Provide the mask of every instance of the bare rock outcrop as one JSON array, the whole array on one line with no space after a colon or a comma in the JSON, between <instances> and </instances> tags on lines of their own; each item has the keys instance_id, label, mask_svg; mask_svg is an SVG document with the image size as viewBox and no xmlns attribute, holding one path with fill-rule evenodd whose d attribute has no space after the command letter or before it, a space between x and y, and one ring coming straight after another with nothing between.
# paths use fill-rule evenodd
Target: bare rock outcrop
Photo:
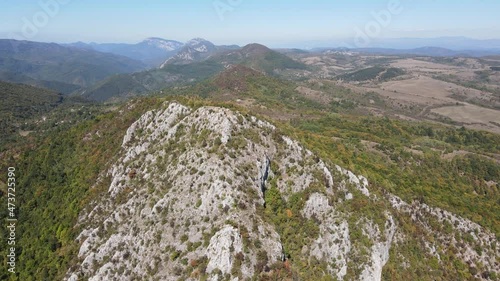
<instances>
[{"instance_id":1,"label":"bare rock outcrop","mask_svg":"<svg viewBox=\"0 0 500 281\"><path fill-rule=\"evenodd\" d=\"M159 108L145 113L128 129L123 138L121 151L107 171L102 173L101 180L110 182L106 193L88 204L77 225L83 229L77 239L81 244L78 255L78 263L67 273L66 280L243 280L277 272L300 277L290 266L289 259L300 259L308 263L314 261L329 275L338 280L382 280L384 267L390 260L391 249L408 239L399 229L396 216L407 216L436 237L435 241L422 243L430 255L438 256L450 246L463 249L458 256L472 265L480 264L494 273L498 271L498 245L495 236L476 224L440 209L417 203L409 204L393 195L382 196L372 189L366 178L321 159L294 140L281 134L273 124L224 108L207 106L194 109L175 102L168 102ZM297 218L318 228L313 237L300 237L302 257L290 257L284 244L286 221ZM270 190L277 190L285 202L295 202L301 206L300 212L294 213L289 209L281 210L286 215L278 222L269 217L271 212L266 207L266 193ZM444 235L435 222L447 225L460 236ZM366 205L380 206L363 212L358 210ZM479 253L478 246L488 249ZM477 278L487 280L478 273Z\"/></svg>"}]
</instances>

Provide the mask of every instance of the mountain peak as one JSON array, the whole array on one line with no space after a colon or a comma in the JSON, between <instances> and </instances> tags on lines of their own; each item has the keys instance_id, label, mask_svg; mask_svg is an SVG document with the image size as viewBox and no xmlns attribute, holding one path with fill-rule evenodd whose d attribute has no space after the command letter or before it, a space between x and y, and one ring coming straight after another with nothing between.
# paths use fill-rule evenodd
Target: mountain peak
<instances>
[{"instance_id":1,"label":"mountain peak","mask_svg":"<svg viewBox=\"0 0 500 281\"><path fill-rule=\"evenodd\" d=\"M272 50L265 46L257 43L252 43L247 45L242 48L242 52L247 53L266 53L272 51Z\"/></svg>"},{"instance_id":2,"label":"mountain peak","mask_svg":"<svg viewBox=\"0 0 500 281\"><path fill-rule=\"evenodd\" d=\"M188 41L188 42L185 44L189 46L196 45L204 43L211 43L211 42L203 38L201 38L197 37L199 38L194 38Z\"/></svg>"},{"instance_id":3,"label":"mountain peak","mask_svg":"<svg viewBox=\"0 0 500 281\"><path fill-rule=\"evenodd\" d=\"M170 41L162 38L156 37L150 37L148 38L147 38L140 42L139 44L143 43L150 44L156 44L164 42L168 42Z\"/></svg>"},{"instance_id":4,"label":"mountain peak","mask_svg":"<svg viewBox=\"0 0 500 281\"><path fill-rule=\"evenodd\" d=\"M203 53L207 53L212 51L216 49L216 46L211 42L202 38L194 38L187 42L185 46L188 48L192 48L193 49L197 52Z\"/></svg>"},{"instance_id":5,"label":"mountain peak","mask_svg":"<svg viewBox=\"0 0 500 281\"><path fill-rule=\"evenodd\" d=\"M158 37L149 37L144 40L145 41L168 41L168 40Z\"/></svg>"},{"instance_id":6,"label":"mountain peak","mask_svg":"<svg viewBox=\"0 0 500 281\"><path fill-rule=\"evenodd\" d=\"M213 43L202 38L195 38L188 41L180 51L174 57L170 58L163 63L159 68L164 68L168 64L185 64L190 63L196 61L200 61L207 58L215 52L217 51L217 47Z\"/></svg>"},{"instance_id":7,"label":"mountain peak","mask_svg":"<svg viewBox=\"0 0 500 281\"><path fill-rule=\"evenodd\" d=\"M140 44L152 46L162 50L170 52L173 51L177 50L182 47L183 44L180 42L172 40L167 40L162 38L156 37L149 37L142 41Z\"/></svg>"}]
</instances>

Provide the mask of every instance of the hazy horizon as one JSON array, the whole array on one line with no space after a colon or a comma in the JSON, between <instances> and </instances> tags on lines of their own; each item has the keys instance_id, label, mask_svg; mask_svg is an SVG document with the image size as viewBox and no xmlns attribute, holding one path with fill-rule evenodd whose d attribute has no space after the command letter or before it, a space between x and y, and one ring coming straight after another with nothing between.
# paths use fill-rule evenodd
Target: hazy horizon
<instances>
[{"instance_id":1,"label":"hazy horizon","mask_svg":"<svg viewBox=\"0 0 500 281\"><path fill-rule=\"evenodd\" d=\"M300 1L274 1L222 0L178 2L155 2L140 3L136 1L113 1L42 0L35 2L20 1L16 2L2 1L3 8L0 12L0 37L4 38L45 42L69 43L78 41L102 43L136 43L148 37L157 37L184 42L192 38L201 37L220 45L227 44L244 45L253 41L274 47L299 47L304 48L323 47L334 43L362 47L372 46L377 41L398 38L420 38L465 37L481 40L500 38L496 34L500 34L500 25L496 19L496 13L500 8L500 2L470 0L459 3L448 1L422 1L400 0L339 2L335 1L317 1L313 4Z\"/></svg>"}]
</instances>

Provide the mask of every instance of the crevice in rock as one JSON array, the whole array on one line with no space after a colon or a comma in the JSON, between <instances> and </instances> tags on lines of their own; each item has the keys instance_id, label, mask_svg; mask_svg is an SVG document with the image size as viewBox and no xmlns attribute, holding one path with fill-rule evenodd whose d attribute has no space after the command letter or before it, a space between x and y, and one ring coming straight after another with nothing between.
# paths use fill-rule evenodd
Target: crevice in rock
<instances>
[{"instance_id":1,"label":"crevice in rock","mask_svg":"<svg viewBox=\"0 0 500 281\"><path fill-rule=\"evenodd\" d=\"M270 159L266 154L264 162L259 172L260 188L262 193L262 197L265 198L266 186L266 182L269 176L270 167L271 161ZM265 206L266 205L264 201L264 208Z\"/></svg>"}]
</instances>

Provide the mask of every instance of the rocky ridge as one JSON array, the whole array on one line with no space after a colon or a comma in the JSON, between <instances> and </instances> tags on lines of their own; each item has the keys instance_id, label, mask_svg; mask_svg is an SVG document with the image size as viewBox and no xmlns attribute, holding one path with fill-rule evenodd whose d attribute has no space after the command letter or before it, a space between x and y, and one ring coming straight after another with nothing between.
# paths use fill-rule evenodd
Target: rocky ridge
<instances>
[{"instance_id":1,"label":"rocky ridge","mask_svg":"<svg viewBox=\"0 0 500 281\"><path fill-rule=\"evenodd\" d=\"M398 225L398 217L407 217L427 233L421 237L434 237L422 241L428 255L438 257L451 249L458 249L457 257L471 267L480 267L487 273L498 273L499 246L494 235L478 225L445 211L416 202L409 204L391 194L372 192L367 179L341 167L325 162L294 140L281 134L275 126L267 122L223 108L215 107L190 108L171 101L158 109L147 112L128 129L123 139L122 150L108 171L102 174L100 181L109 181L109 188L106 194L90 204L80 217L78 224L83 230L77 239L81 244L78 264L68 272L66 279L72 281L84 278L91 280L243 280L247 278L269 276L282 272L291 277L304 278L293 266L304 261L316 261L325 274L340 280L381 280L384 268L397 246L414 237L407 237ZM271 218L273 214L270 194L277 190L282 199L293 206L284 210L289 220L298 219L305 224L313 226L311 232L297 234L301 241L300 256L291 251L286 229ZM368 204L387 204L388 208L378 213L368 215L351 211L347 206L360 197ZM488 280L489 276L478 270L476 278ZM404 269L406 262L404 256L399 263ZM292 212L297 205L300 212ZM447 235L447 230L456 235Z\"/></svg>"},{"instance_id":2,"label":"rocky ridge","mask_svg":"<svg viewBox=\"0 0 500 281\"><path fill-rule=\"evenodd\" d=\"M170 64L176 64L181 65L203 60L211 56L218 48L211 42L201 38L196 38L189 41L180 49L176 55L166 60L159 68L163 68Z\"/></svg>"}]
</instances>

